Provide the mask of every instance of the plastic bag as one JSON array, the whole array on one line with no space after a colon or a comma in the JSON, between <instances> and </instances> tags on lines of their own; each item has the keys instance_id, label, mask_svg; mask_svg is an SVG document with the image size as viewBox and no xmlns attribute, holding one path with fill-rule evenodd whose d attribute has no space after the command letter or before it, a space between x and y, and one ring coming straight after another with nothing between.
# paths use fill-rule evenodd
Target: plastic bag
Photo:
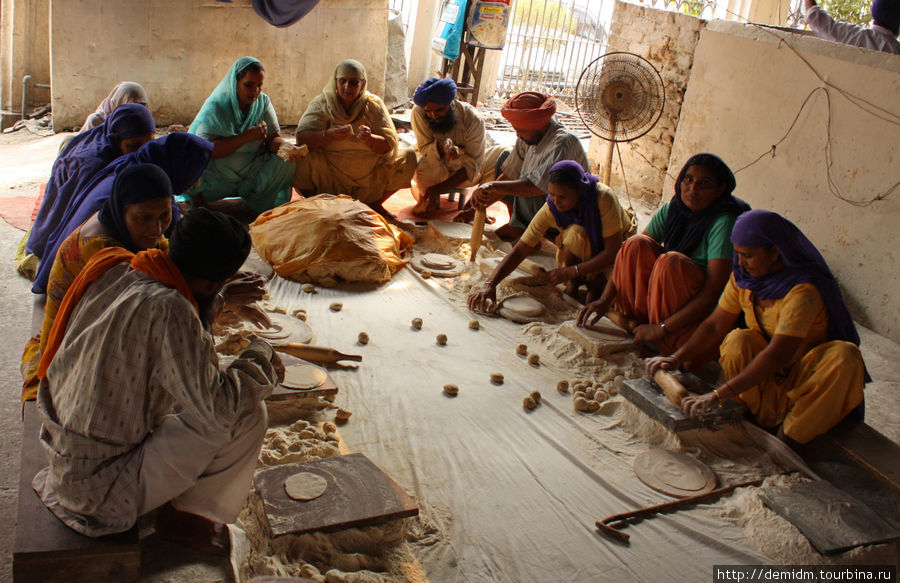
<instances>
[{"instance_id":1,"label":"plastic bag","mask_svg":"<svg viewBox=\"0 0 900 583\"><path fill-rule=\"evenodd\" d=\"M319 283L325 285L340 281L381 283L389 280L391 276L408 262L414 239L389 223L366 205L345 195L323 194L278 206L260 215L249 228L254 247L261 258L272 266L280 276L297 281Z\"/></svg>"},{"instance_id":2,"label":"plastic bag","mask_svg":"<svg viewBox=\"0 0 900 583\"><path fill-rule=\"evenodd\" d=\"M445 58L454 61L460 57L460 45L464 28L466 11L466 0L442 0L440 19L437 25L432 43L432 49Z\"/></svg>"}]
</instances>

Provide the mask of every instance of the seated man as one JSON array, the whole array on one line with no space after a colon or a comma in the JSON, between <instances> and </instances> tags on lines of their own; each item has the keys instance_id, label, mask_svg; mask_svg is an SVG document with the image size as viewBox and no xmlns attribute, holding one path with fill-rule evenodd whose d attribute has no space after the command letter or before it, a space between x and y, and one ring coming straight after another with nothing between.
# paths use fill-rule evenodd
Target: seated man
<instances>
[{"instance_id":1,"label":"seated man","mask_svg":"<svg viewBox=\"0 0 900 583\"><path fill-rule=\"evenodd\" d=\"M456 100L457 90L456 83L451 79L442 79L434 77L427 80L416 89L413 98L415 105L412 110L411 123L416 140L417 168L413 178L415 187L412 191L419 201L412 211L415 216L427 217L429 210L439 208L439 196L453 188L465 188L494 178L497 159L508 147L493 144L491 138L486 134L483 120L475 108L467 103Z\"/></svg>"},{"instance_id":2,"label":"seated man","mask_svg":"<svg viewBox=\"0 0 900 583\"><path fill-rule=\"evenodd\" d=\"M218 292L247 257L251 244L247 230L231 217L202 208L190 212L174 227L168 254L156 248L134 254L120 247L109 247L96 254L73 282L57 316L39 370L38 407L43 424L40 438L50 466L37 474L32 484L46 506L69 527L91 537L127 531L139 517L165 504L157 519L157 533L207 552L228 553L227 523L234 521L245 500L267 425L266 409L261 402L283 377L284 368L269 344L256 340L225 370L220 370L208 326L223 302Z\"/></svg>"},{"instance_id":3,"label":"seated man","mask_svg":"<svg viewBox=\"0 0 900 583\"><path fill-rule=\"evenodd\" d=\"M495 231L501 238L514 239L519 237L543 205L548 193L548 170L557 162L564 160L573 160L585 169L589 168L587 157L579 139L552 117L556 111L556 102L551 96L533 92L522 92L510 98L501 109L501 114L512 124L518 138L512 152L501 165L502 174L494 181L483 184L473 192L473 205L478 208L485 208L501 199L510 209L510 223Z\"/></svg>"},{"instance_id":4,"label":"seated man","mask_svg":"<svg viewBox=\"0 0 900 583\"><path fill-rule=\"evenodd\" d=\"M659 368L689 367L692 360L721 342L721 364L728 380L723 386L703 396L684 399L682 406L686 414L698 415L730 398L743 402L761 426L777 429L777 436L787 442L806 443L829 430L856 409L862 415L863 389L867 377L859 346L859 337L835 279L818 250L793 223L771 211L753 210L740 215L735 223L731 238L735 249L732 274L716 309L696 330L686 344L670 356L648 359L648 371L652 374ZM742 313L748 327L732 330Z\"/></svg>"},{"instance_id":5,"label":"seated man","mask_svg":"<svg viewBox=\"0 0 900 583\"><path fill-rule=\"evenodd\" d=\"M900 0L874 0L871 5L872 23L871 28L865 28L855 24L836 21L817 5L816 0L804 0L805 18L807 24L816 36L823 39L868 49L896 54L900 54L900 42L897 37L900 32Z\"/></svg>"},{"instance_id":6,"label":"seated man","mask_svg":"<svg viewBox=\"0 0 900 583\"><path fill-rule=\"evenodd\" d=\"M549 173L549 194L543 206L513 249L497 266L482 288L469 296L467 305L474 311L485 311L496 299L496 286L506 277L541 243L541 239L552 228L562 232L556 237L558 267L545 275L550 284L566 283L566 293L577 300L577 291L581 284L587 284L587 302L600 296L624 238L631 234L632 227L630 218L620 205L616 196L610 188L600 183L597 177L584 171L582 167L573 161L561 161L552 166Z\"/></svg>"}]
</instances>

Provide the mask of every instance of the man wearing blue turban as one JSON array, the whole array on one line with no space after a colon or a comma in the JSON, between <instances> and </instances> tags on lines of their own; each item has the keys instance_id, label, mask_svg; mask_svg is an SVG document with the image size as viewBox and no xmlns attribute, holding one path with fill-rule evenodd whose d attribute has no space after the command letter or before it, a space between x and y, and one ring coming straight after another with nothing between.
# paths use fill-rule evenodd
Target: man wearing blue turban
<instances>
[{"instance_id":1,"label":"man wearing blue turban","mask_svg":"<svg viewBox=\"0 0 900 583\"><path fill-rule=\"evenodd\" d=\"M414 184L413 192L419 201L412 211L415 216L426 217L431 209L439 208L439 195L452 189L471 186L487 180L492 180L497 160L505 148L492 143L484 128L484 122L475 108L469 104L456 100L457 91L456 84L452 79L435 77L428 79L417 88L413 96L414 106L411 118L412 128L416 138L417 168L413 178Z\"/></svg>"}]
</instances>

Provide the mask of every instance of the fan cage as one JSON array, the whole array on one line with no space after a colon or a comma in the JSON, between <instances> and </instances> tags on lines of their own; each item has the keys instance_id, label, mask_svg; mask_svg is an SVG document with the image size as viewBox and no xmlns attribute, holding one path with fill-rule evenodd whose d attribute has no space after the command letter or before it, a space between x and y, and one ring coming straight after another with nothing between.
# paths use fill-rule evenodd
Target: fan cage
<instances>
[{"instance_id":1,"label":"fan cage","mask_svg":"<svg viewBox=\"0 0 900 583\"><path fill-rule=\"evenodd\" d=\"M636 54L625 52L612 52L599 57L590 63L580 75L575 92L576 111L584 124L592 133L606 140L616 142L627 142L638 138L650 131L660 118L665 104L664 85L659 72L648 60Z\"/></svg>"}]
</instances>

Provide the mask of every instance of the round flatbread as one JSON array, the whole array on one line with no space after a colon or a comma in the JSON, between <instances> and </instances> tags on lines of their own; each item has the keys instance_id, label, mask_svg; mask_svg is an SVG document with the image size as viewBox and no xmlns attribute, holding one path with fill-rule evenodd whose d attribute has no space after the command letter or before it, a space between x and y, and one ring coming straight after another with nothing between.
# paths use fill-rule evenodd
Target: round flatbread
<instances>
[{"instance_id":1,"label":"round flatbread","mask_svg":"<svg viewBox=\"0 0 900 583\"><path fill-rule=\"evenodd\" d=\"M455 263L452 258L446 255L434 253L427 253L422 259L422 264L426 267L434 269L441 269L445 270L454 267Z\"/></svg>"},{"instance_id":2,"label":"round flatbread","mask_svg":"<svg viewBox=\"0 0 900 583\"><path fill-rule=\"evenodd\" d=\"M327 379L327 373L322 369L315 366L302 364L286 367L285 372L285 378L281 384L285 387L295 389L311 389L322 385Z\"/></svg>"},{"instance_id":3,"label":"round flatbread","mask_svg":"<svg viewBox=\"0 0 900 583\"><path fill-rule=\"evenodd\" d=\"M636 475L647 485L657 490L670 495L682 497L709 492L715 488L717 482L716 477L710 468L692 456L679 452L660 449L652 449L636 457L633 465Z\"/></svg>"},{"instance_id":4,"label":"round flatbread","mask_svg":"<svg viewBox=\"0 0 900 583\"><path fill-rule=\"evenodd\" d=\"M506 310L518 315L526 317L536 317L542 314L545 309L542 303L528 296L515 296L505 299L502 303L502 307Z\"/></svg>"},{"instance_id":5,"label":"round flatbread","mask_svg":"<svg viewBox=\"0 0 900 583\"><path fill-rule=\"evenodd\" d=\"M314 333L309 324L299 318L285 314L270 312L266 312L272 324L270 328L262 330L254 329L254 332L259 336L271 341L276 344L291 342L295 342L303 344L308 344L312 342L314 338Z\"/></svg>"},{"instance_id":6,"label":"round flatbread","mask_svg":"<svg viewBox=\"0 0 900 583\"><path fill-rule=\"evenodd\" d=\"M263 338L271 340L276 340L288 338L291 335L291 331L285 329L279 324L273 322L271 327L267 329L257 331L256 334Z\"/></svg>"},{"instance_id":7,"label":"round flatbread","mask_svg":"<svg viewBox=\"0 0 900 583\"><path fill-rule=\"evenodd\" d=\"M307 501L315 499L324 494L327 488L327 480L320 475L308 472L299 472L287 478L284 483L284 489L288 496L293 499L303 501Z\"/></svg>"}]
</instances>

